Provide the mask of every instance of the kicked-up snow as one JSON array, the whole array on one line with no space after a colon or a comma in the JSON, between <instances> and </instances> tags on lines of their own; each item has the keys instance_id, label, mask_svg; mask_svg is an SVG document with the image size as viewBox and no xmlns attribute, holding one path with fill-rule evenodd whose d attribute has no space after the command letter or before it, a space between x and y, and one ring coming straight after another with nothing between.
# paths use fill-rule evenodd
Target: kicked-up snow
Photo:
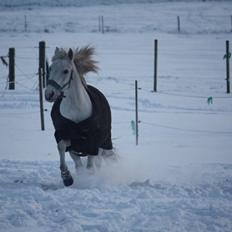
<instances>
[{"instance_id":1,"label":"kicked-up snow","mask_svg":"<svg viewBox=\"0 0 232 232\"><path fill-rule=\"evenodd\" d=\"M13 8L4 7L7 1L2 2L1 14L4 19L0 25L0 55L7 60L8 48L16 47L16 90L6 90L8 69L0 62L0 231L15 232L29 231L40 232L60 231L125 232L164 232L168 231L185 232L228 232L232 231L232 145L231 141L232 133L231 117L232 113L232 94L226 94L225 40L231 37L229 20L223 21L232 9L232 4L228 1L185 2L163 1L152 3L100 6L53 8L42 6L33 5L30 10L25 0L22 7L15 7L21 1L12 1ZM38 84L38 42L45 39L47 47L46 51L49 62L56 46L68 48L90 44L96 47L95 59L99 62L100 70L98 74L88 74L87 82L99 88L106 96L111 106L113 119L112 130L114 147L120 159L116 162L105 160L100 169L88 170L84 168L76 170L67 153L68 164L75 183L70 187L64 187L60 175L58 154L50 114L51 104L45 101L45 131L40 131L40 122ZM130 122L135 119L134 81L138 79L139 130L139 145L135 146L135 136ZM107 16L111 27L119 23L121 29L102 34L97 31L97 19L100 13ZM158 39L158 93L153 93L153 61L154 39ZM175 24L166 19L171 11L171 16L182 15L187 19L183 32L177 33ZM16 18L23 18L25 12L30 12L31 16L27 33ZM79 18L79 24L65 24ZM156 20L151 20L153 13ZM49 24L49 30L44 32Z\"/></svg>"},{"instance_id":2,"label":"kicked-up snow","mask_svg":"<svg viewBox=\"0 0 232 232\"><path fill-rule=\"evenodd\" d=\"M71 187L66 189L60 181L57 161L40 162L36 161L29 162L21 161L9 161L3 160L0 165L1 178L0 183L1 196L0 200L1 206L1 231L102 231L198 231L231 231L231 211L232 189L231 185L232 165L220 164L191 165L181 168L177 166L169 167L168 175L175 175L176 181L173 177L168 180L155 178L156 180L133 181L125 180L120 181L116 176L117 171L123 172L120 164L110 167L103 167L97 174L89 173L84 169L74 175L75 184ZM188 176L179 177L180 173Z\"/></svg>"}]
</instances>

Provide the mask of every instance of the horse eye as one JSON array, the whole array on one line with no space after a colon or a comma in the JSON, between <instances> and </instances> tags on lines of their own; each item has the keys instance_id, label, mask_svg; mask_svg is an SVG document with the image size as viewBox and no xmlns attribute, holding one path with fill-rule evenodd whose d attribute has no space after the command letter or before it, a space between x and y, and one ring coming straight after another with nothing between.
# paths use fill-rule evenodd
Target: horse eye
<instances>
[{"instance_id":1,"label":"horse eye","mask_svg":"<svg viewBox=\"0 0 232 232\"><path fill-rule=\"evenodd\" d=\"M63 72L64 74L68 74L69 70L67 69L66 68Z\"/></svg>"}]
</instances>

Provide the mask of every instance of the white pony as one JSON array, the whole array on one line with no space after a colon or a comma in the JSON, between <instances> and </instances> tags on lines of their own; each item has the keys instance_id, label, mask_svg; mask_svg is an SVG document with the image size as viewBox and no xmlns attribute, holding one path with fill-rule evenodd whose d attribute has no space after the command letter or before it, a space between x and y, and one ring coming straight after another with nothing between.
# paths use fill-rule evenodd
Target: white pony
<instances>
[{"instance_id":1,"label":"white pony","mask_svg":"<svg viewBox=\"0 0 232 232\"><path fill-rule=\"evenodd\" d=\"M65 159L65 152L69 151L70 155L74 161L76 168L82 166L82 164L80 156L88 156L87 163L87 168L91 168L94 164L98 165L94 158L100 155L103 157L114 157L115 155L112 149L111 130L111 113L109 104L103 94L98 90L92 86L86 84L84 77L85 74L90 71L97 72L98 68L95 61L91 58L94 52L94 48L90 47L86 47L79 49L67 51L63 49L56 48L55 53L52 59L52 63L50 67L49 76L45 93L46 100L50 102L54 102L51 113L51 115L55 129L55 136L60 157L60 164L61 176L65 186L73 185L73 179L68 169Z\"/></svg>"}]
</instances>

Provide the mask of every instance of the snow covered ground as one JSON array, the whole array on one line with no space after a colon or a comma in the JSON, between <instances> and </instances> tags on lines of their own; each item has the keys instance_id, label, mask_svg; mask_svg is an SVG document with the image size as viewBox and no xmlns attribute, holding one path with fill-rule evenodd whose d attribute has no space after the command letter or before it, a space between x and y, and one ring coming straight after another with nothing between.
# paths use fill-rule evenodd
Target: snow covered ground
<instances>
[{"instance_id":1,"label":"snow covered ground","mask_svg":"<svg viewBox=\"0 0 232 232\"><path fill-rule=\"evenodd\" d=\"M85 7L48 8L44 6L39 6L5 8L1 4L0 43L0 56L7 55L9 47L16 47L16 91L5 90L7 73L7 68L0 64L0 145L0 231L44 231L97 231L102 232L113 231L194 231L232 231L232 161L231 150L232 126L231 122L232 110L232 95L226 94L225 71L225 40L230 39L230 17L232 5L229 1L221 2L159 2L159 3L110 5L96 5ZM89 74L86 81L102 90L110 102L113 118L113 143L121 159L116 163L103 163L102 169L92 172L84 169L76 172L72 162L68 162L75 181L74 185L68 188L64 187L60 177L58 156L50 114L51 104L45 102L45 131L40 131L38 84L37 79L38 53L37 43L45 39L47 46L47 55L50 60L56 46L69 48L89 44L96 47L96 59L101 69L98 75ZM134 80L139 82L139 120L139 145L135 147L135 138L130 122L134 119ZM158 93L151 92L153 84L153 47L154 39L159 39ZM118 29L104 34L98 32L98 15L104 15L109 28ZM176 15L183 16L186 20L181 34L176 33ZM27 15L28 27L25 33L23 23L24 15ZM208 97L213 97L213 104L207 104Z\"/></svg>"},{"instance_id":2,"label":"snow covered ground","mask_svg":"<svg viewBox=\"0 0 232 232\"><path fill-rule=\"evenodd\" d=\"M180 27L183 34L187 34L226 33L230 33L232 29L231 20L231 7L226 7L232 3L216 2L189 1L187 2L179 1L169 2L157 1L157 3L137 4L116 4L107 6L103 5L94 5L90 7L68 7L69 4L63 7L50 6L49 11L43 2L39 1L41 5L38 7L33 5L20 3L23 7L3 8L0 2L0 9L2 9L0 17L1 22L0 27L0 32L35 32L40 33L69 32L98 32L99 28L99 16L104 16L104 20L105 30L116 33L133 33L137 32L144 33L161 33L159 32L174 33L177 31L177 16L180 16ZM11 0L11 5L15 2ZM48 1L51 5L53 1ZM114 1L108 1L112 3Z\"/></svg>"}]
</instances>

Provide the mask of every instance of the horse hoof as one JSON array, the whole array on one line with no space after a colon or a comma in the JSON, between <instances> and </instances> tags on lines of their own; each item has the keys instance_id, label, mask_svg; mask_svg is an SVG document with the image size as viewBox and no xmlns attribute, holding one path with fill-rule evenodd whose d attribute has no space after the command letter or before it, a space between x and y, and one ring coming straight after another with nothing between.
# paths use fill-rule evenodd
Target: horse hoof
<instances>
[{"instance_id":1,"label":"horse hoof","mask_svg":"<svg viewBox=\"0 0 232 232\"><path fill-rule=\"evenodd\" d=\"M74 182L72 177L69 171L67 170L61 172L61 176L63 180L64 185L67 186L71 186L73 183Z\"/></svg>"},{"instance_id":2,"label":"horse hoof","mask_svg":"<svg viewBox=\"0 0 232 232\"><path fill-rule=\"evenodd\" d=\"M72 185L74 181L73 182L73 178L71 176L68 178L63 180L64 185L67 187Z\"/></svg>"}]
</instances>

